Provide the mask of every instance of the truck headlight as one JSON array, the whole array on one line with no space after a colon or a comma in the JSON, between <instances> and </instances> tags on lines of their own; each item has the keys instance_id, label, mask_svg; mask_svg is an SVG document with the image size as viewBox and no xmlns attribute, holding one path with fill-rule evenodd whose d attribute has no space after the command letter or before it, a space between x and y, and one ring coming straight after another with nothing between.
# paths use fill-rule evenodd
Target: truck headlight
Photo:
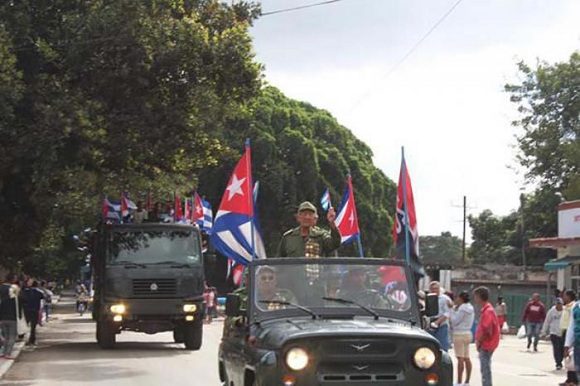
<instances>
[{"instance_id":1,"label":"truck headlight","mask_svg":"<svg viewBox=\"0 0 580 386\"><path fill-rule=\"evenodd\" d=\"M125 305L121 304L115 304L111 306L110 305L110 310L112 313L119 314L123 314L126 312L126 308Z\"/></svg>"},{"instance_id":2,"label":"truck headlight","mask_svg":"<svg viewBox=\"0 0 580 386\"><path fill-rule=\"evenodd\" d=\"M296 371L303 370L308 364L309 360L307 352L303 348L296 347L289 350L286 354L285 358L287 366L291 369Z\"/></svg>"},{"instance_id":3,"label":"truck headlight","mask_svg":"<svg viewBox=\"0 0 580 386\"><path fill-rule=\"evenodd\" d=\"M436 356L434 351L427 347L422 347L417 349L415 353L413 358L416 365L418 367L421 369L427 369L431 368L434 364L436 360Z\"/></svg>"},{"instance_id":4,"label":"truck headlight","mask_svg":"<svg viewBox=\"0 0 580 386\"><path fill-rule=\"evenodd\" d=\"M195 312L197 310L197 306L194 304L187 304L183 305L183 311L187 313Z\"/></svg>"}]
</instances>

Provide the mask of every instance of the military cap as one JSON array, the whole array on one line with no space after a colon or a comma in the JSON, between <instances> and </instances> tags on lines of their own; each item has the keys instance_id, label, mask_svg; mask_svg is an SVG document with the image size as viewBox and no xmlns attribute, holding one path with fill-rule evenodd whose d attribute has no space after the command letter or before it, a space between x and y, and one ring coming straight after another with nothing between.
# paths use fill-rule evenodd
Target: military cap
<instances>
[{"instance_id":1,"label":"military cap","mask_svg":"<svg viewBox=\"0 0 580 386\"><path fill-rule=\"evenodd\" d=\"M301 212L306 210L314 212L316 215L317 213L317 209L312 203L308 201L305 201L301 203L298 208L298 212Z\"/></svg>"}]
</instances>

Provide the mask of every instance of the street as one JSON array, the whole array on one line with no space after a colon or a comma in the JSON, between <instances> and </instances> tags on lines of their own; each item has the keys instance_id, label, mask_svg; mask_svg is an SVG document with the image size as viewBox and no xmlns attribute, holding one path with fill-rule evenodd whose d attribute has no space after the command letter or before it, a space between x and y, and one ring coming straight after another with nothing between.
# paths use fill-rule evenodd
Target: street
<instances>
[{"instance_id":1,"label":"street","mask_svg":"<svg viewBox=\"0 0 580 386\"><path fill-rule=\"evenodd\" d=\"M33 351L24 351L2 380L0 385L84 385L103 384L126 385L219 385L217 366L217 350L222 331L221 322L205 325L203 349L195 353L184 350L182 345L173 344L172 333L149 335L125 332L118 336L118 344L114 350L100 350L95 342L94 324L87 313L82 317L73 312L74 304L71 297L65 297L55 308L54 318L45 326L39 328L39 346ZM531 385L555 385L563 380L566 373L554 371L551 357L551 346L543 341L537 354L526 352L524 341L506 336L493 359L494 386ZM481 386L477 357L472 354L474 362L474 372L471 386Z\"/></svg>"},{"instance_id":2,"label":"street","mask_svg":"<svg viewBox=\"0 0 580 386\"><path fill-rule=\"evenodd\" d=\"M181 344L174 344L171 332L152 335L125 332L117 336L117 347L113 350L101 350L97 345L95 339L95 326L89 314L80 317L78 313L73 313L74 303L71 298L64 298L55 308L54 318L45 326L38 329L38 347L32 352L24 351L2 380L1 385L85 385L102 384L151 386L156 385L218 385L217 350L222 331L220 322L205 326L203 350L195 352L186 351Z\"/></svg>"}]
</instances>

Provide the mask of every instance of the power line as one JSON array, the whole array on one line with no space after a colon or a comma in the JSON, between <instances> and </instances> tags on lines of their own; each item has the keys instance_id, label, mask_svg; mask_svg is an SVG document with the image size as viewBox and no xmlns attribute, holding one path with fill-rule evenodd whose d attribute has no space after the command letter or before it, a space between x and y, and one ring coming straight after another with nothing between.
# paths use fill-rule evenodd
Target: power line
<instances>
[{"instance_id":1,"label":"power line","mask_svg":"<svg viewBox=\"0 0 580 386\"><path fill-rule=\"evenodd\" d=\"M331 4L332 3L336 3L343 0L326 0L328 1L324 1L316 3L300 6L289 8L265 12L260 15L262 16L266 16L283 13L295 11L314 7Z\"/></svg>"},{"instance_id":2,"label":"power line","mask_svg":"<svg viewBox=\"0 0 580 386\"><path fill-rule=\"evenodd\" d=\"M379 82L373 82L373 85L377 85L387 79L409 58L430 35L436 30L439 25L443 23L448 16L456 9L463 0L457 0L436 22L406 53L400 60L383 75ZM374 87L372 85L371 88L361 95L355 102L351 108L350 111L354 110L361 102L373 92Z\"/></svg>"}]
</instances>

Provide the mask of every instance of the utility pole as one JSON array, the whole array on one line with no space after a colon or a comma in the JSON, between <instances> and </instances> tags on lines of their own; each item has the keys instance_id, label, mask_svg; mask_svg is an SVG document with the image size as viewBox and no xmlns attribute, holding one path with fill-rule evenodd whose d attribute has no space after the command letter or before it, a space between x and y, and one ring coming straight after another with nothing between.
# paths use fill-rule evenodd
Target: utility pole
<instances>
[{"instance_id":1,"label":"utility pole","mask_svg":"<svg viewBox=\"0 0 580 386\"><path fill-rule=\"evenodd\" d=\"M477 207L468 207L467 204L467 198L465 194L463 197L463 201L462 205L454 205L452 202L451 206L455 208L462 208L463 210L463 216L462 220L458 220L457 222L462 221L463 223L462 247L462 263L465 264L467 259L466 254L466 249L467 227L467 215L468 209L474 209Z\"/></svg>"},{"instance_id":2,"label":"utility pole","mask_svg":"<svg viewBox=\"0 0 580 386\"><path fill-rule=\"evenodd\" d=\"M525 247L526 247L525 230L524 211L525 196L522 192L520 195L520 205L521 227L521 241L522 245L521 246L522 262L523 268L525 273L527 262Z\"/></svg>"},{"instance_id":3,"label":"utility pole","mask_svg":"<svg viewBox=\"0 0 580 386\"><path fill-rule=\"evenodd\" d=\"M466 262L466 226L467 208L467 204L466 197L464 194L463 199L463 229L462 250L462 261L464 265Z\"/></svg>"}]
</instances>

